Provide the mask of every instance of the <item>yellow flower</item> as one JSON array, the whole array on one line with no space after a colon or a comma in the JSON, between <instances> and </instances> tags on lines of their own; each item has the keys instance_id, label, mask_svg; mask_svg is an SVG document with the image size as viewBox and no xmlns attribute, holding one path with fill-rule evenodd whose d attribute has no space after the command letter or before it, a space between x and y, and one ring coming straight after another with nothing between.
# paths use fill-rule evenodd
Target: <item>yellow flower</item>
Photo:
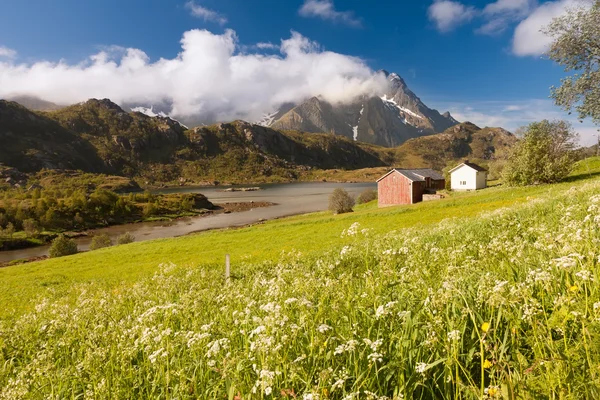
<instances>
[{"instance_id":1,"label":"yellow flower","mask_svg":"<svg viewBox=\"0 0 600 400\"><path fill-rule=\"evenodd\" d=\"M481 330L485 333L487 333L489 331L490 327L490 323L488 322L484 322L481 327Z\"/></svg>"},{"instance_id":2,"label":"yellow flower","mask_svg":"<svg viewBox=\"0 0 600 400\"><path fill-rule=\"evenodd\" d=\"M579 286L574 285L572 286L570 286L569 291L573 292L577 292L579 288L577 287Z\"/></svg>"},{"instance_id":3,"label":"yellow flower","mask_svg":"<svg viewBox=\"0 0 600 400\"><path fill-rule=\"evenodd\" d=\"M498 393L498 389L494 387L489 387L487 391L488 396L492 397L496 395Z\"/></svg>"},{"instance_id":4,"label":"yellow flower","mask_svg":"<svg viewBox=\"0 0 600 400\"><path fill-rule=\"evenodd\" d=\"M491 367L492 365L492 364L489 360L485 360L483 364L484 369L487 369Z\"/></svg>"}]
</instances>

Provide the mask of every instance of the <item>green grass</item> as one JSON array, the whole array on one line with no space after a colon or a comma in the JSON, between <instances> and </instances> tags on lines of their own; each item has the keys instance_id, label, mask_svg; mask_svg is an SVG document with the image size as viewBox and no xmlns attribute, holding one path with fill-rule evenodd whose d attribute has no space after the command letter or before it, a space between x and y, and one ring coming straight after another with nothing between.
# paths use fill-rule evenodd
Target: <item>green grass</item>
<instances>
[{"instance_id":1,"label":"green grass","mask_svg":"<svg viewBox=\"0 0 600 400\"><path fill-rule=\"evenodd\" d=\"M373 230L373 234L377 235L404 228L431 225L446 219L472 217L481 213L528 202L534 198L561 193L576 184L596 179L594 173L600 172L600 159L588 159L579 164L574 175L578 181L552 185L544 185L522 188L495 187L476 192L452 193L450 198L439 201L421 203L415 205L378 209L375 202L356 207L355 213L335 215L325 212L296 216L243 228L211 231L183 237L141 242L83 253L72 256L0 269L0 318L17 315L31 308L40 297L51 296L59 297L70 290L72 284L94 282L110 287L121 282L132 282L155 273L160 263L173 263L194 268L200 265L210 265L221 269L226 253L231 255L234 270L240 262L257 262L277 260L282 252L299 251L308 255L314 255L345 242L338 234L354 222L359 222L362 226Z\"/></svg>"},{"instance_id":2,"label":"green grass","mask_svg":"<svg viewBox=\"0 0 600 400\"><path fill-rule=\"evenodd\" d=\"M34 311L0 322L0 399L58 398L255 399L362 399L385 400L414 399L561 399L600 398L600 233L600 179L587 177L563 184L516 189L495 188L475 193L460 193L445 201L381 210L368 203L353 214L333 217L322 213L285 219L250 228L206 233L192 237L136 244L2 271L21 271L20 277L47 299L36 299ZM234 275L228 282L223 278L222 257L226 250L234 255ZM55 270L42 281L40 271Z\"/></svg>"}]
</instances>

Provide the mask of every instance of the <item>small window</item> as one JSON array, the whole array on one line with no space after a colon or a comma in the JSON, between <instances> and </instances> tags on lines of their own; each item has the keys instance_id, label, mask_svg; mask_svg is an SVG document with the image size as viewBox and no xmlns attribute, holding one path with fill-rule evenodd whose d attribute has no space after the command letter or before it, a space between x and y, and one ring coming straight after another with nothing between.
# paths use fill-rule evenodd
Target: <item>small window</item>
<instances>
[{"instance_id":1,"label":"small window","mask_svg":"<svg viewBox=\"0 0 600 400\"><path fill-rule=\"evenodd\" d=\"M464 185L462 186L466 185L466 181L460 181L460 185Z\"/></svg>"}]
</instances>

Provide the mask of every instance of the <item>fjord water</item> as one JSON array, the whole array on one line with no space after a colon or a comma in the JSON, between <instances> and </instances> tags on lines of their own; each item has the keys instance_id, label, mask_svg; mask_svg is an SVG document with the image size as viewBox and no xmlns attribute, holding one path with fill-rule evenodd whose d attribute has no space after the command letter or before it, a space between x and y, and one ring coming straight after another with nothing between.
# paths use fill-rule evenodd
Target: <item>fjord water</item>
<instances>
[{"instance_id":1,"label":"fjord water","mask_svg":"<svg viewBox=\"0 0 600 400\"><path fill-rule=\"evenodd\" d=\"M240 226L255 223L265 219L270 219L299 214L327 210L329 196L335 188L344 188L351 194L356 196L365 189L376 189L376 183L324 183L302 183L247 185L242 187L261 187L259 191L246 191L225 192L226 187L185 187L165 189L157 193L202 193L212 202L216 204L235 202L267 201L277 204L271 207L257 208L242 212L185 218L167 222L149 222L112 226L91 231L89 236L75 239L80 250L88 250L92 234L106 233L115 241L118 236L126 232L132 233L137 241L180 236L199 231ZM14 260L47 255L49 245L26 249L0 252L0 262L6 262Z\"/></svg>"}]
</instances>

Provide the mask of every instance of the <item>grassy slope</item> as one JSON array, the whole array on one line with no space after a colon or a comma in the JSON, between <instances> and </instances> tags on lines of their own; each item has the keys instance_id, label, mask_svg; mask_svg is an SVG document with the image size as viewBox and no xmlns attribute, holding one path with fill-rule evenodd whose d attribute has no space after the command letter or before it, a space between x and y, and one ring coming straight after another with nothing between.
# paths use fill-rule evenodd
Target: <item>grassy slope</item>
<instances>
[{"instance_id":1,"label":"grassy slope","mask_svg":"<svg viewBox=\"0 0 600 400\"><path fill-rule=\"evenodd\" d=\"M372 228L375 234L418 225L433 224L448 218L473 217L483 212L526 202L538 196L561 192L584 181L600 179L600 157L581 161L569 182L560 184L518 188L496 187L477 192L455 193L446 200L384 209L378 209L375 203L357 207L354 213L336 216L323 212L287 218L245 228L213 231L177 238L140 242L47 261L0 269L0 318L18 314L27 309L38 300L38 296L59 296L68 291L72 283L95 282L109 287L120 282L133 282L156 272L160 263L172 262L179 265L196 266L209 264L220 268L225 254L229 253L232 258L234 273L237 264L243 261L257 262L277 259L283 251L297 250L305 254L318 252L343 243L339 233L358 220L363 228Z\"/></svg>"}]
</instances>

